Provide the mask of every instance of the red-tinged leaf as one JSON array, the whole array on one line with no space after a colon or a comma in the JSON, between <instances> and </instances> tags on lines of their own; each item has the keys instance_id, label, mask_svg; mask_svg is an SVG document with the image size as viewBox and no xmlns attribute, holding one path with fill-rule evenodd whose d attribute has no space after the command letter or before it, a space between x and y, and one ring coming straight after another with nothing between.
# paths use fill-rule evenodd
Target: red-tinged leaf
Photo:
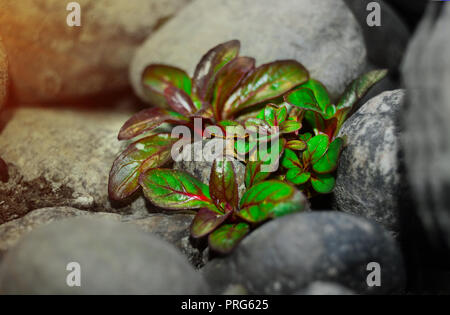
<instances>
[{"instance_id":1,"label":"red-tinged leaf","mask_svg":"<svg viewBox=\"0 0 450 315\"><path fill-rule=\"evenodd\" d=\"M147 67L142 74L142 84L144 88L144 92L149 102L154 105L161 108L170 108L164 93L167 88L171 86L181 90L191 96L192 83L188 75L182 70L174 67L163 65L154 64Z\"/></svg>"},{"instance_id":2,"label":"red-tinged leaf","mask_svg":"<svg viewBox=\"0 0 450 315\"><path fill-rule=\"evenodd\" d=\"M287 180L296 185L301 185L306 183L310 179L311 175L309 172L305 172L305 171L299 168L292 168L294 169L289 169L287 173L286 174L286 180Z\"/></svg>"},{"instance_id":3,"label":"red-tinged leaf","mask_svg":"<svg viewBox=\"0 0 450 315\"><path fill-rule=\"evenodd\" d=\"M249 161L246 166L245 181L246 187L249 188L255 184L256 184L263 181L268 177L269 177L271 173L269 172L262 172L261 168L264 163L263 161Z\"/></svg>"},{"instance_id":4,"label":"red-tinged leaf","mask_svg":"<svg viewBox=\"0 0 450 315\"><path fill-rule=\"evenodd\" d=\"M182 115L176 112L165 109L159 108L148 108L150 109L145 109L139 112L130 118L122 127L119 133L118 140L127 140L135 137L141 134L152 130L158 127L163 123L184 124L189 123L189 119Z\"/></svg>"},{"instance_id":5,"label":"red-tinged leaf","mask_svg":"<svg viewBox=\"0 0 450 315\"><path fill-rule=\"evenodd\" d=\"M225 221L229 217L232 212L229 212L225 214L220 214L205 208L199 210L194 219L191 226L191 237L198 238L203 237L207 235L213 231Z\"/></svg>"},{"instance_id":6,"label":"red-tinged leaf","mask_svg":"<svg viewBox=\"0 0 450 315\"><path fill-rule=\"evenodd\" d=\"M223 107L225 102L234 90L238 87L240 83L245 77L249 72L253 70L255 65L255 61L253 58L245 57L238 57L229 63L218 72L217 78L214 84L212 99L212 105L214 116L218 121L222 119L222 115Z\"/></svg>"},{"instance_id":7,"label":"red-tinged leaf","mask_svg":"<svg viewBox=\"0 0 450 315\"><path fill-rule=\"evenodd\" d=\"M147 199L157 206L168 209L190 209L207 208L218 213L222 213L214 205L211 199L208 186L203 183L188 173L177 170L156 168L147 171L140 176L139 182Z\"/></svg>"},{"instance_id":8,"label":"red-tinged leaf","mask_svg":"<svg viewBox=\"0 0 450 315\"><path fill-rule=\"evenodd\" d=\"M296 151L304 151L307 147L307 145L305 141L299 140L292 140L287 142L285 148L288 149Z\"/></svg>"},{"instance_id":9,"label":"red-tinged leaf","mask_svg":"<svg viewBox=\"0 0 450 315\"><path fill-rule=\"evenodd\" d=\"M266 121L266 123L270 126L279 126L284 122L286 121L288 115L286 106L280 106L273 104L268 104L265 108L261 110L257 117L258 118Z\"/></svg>"},{"instance_id":10,"label":"red-tinged leaf","mask_svg":"<svg viewBox=\"0 0 450 315\"><path fill-rule=\"evenodd\" d=\"M297 86L307 81L309 77L307 70L297 61L289 60L283 60L263 65L254 70L242 83L240 87L232 94L225 104L224 109L226 117L231 117L238 112L251 107L255 105L282 95Z\"/></svg>"},{"instance_id":11,"label":"red-tinged leaf","mask_svg":"<svg viewBox=\"0 0 450 315\"><path fill-rule=\"evenodd\" d=\"M335 179L333 175L331 174L317 174L313 177L311 177L311 184L314 190L319 193L323 194L327 194L332 192L334 188L335 184Z\"/></svg>"},{"instance_id":12,"label":"red-tinged leaf","mask_svg":"<svg viewBox=\"0 0 450 315\"><path fill-rule=\"evenodd\" d=\"M231 252L239 243L250 231L250 226L246 223L241 222L236 224L227 224L222 226L210 234L208 240L210 248L215 251L223 254L227 254Z\"/></svg>"},{"instance_id":13,"label":"red-tinged leaf","mask_svg":"<svg viewBox=\"0 0 450 315\"><path fill-rule=\"evenodd\" d=\"M184 115L188 115L196 113L197 109L188 94L182 90L177 88L173 86L168 86L164 92L164 95L170 107L177 112Z\"/></svg>"},{"instance_id":14,"label":"red-tinged leaf","mask_svg":"<svg viewBox=\"0 0 450 315\"><path fill-rule=\"evenodd\" d=\"M341 97L337 105L337 109L340 110L344 108L352 108L358 100L364 97L365 94L369 91L372 86L381 80L387 75L388 71L386 70L374 70L364 74L358 78L353 81L347 88Z\"/></svg>"},{"instance_id":15,"label":"red-tinged leaf","mask_svg":"<svg viewBox=\"0 0 450 315\"><path fill-rule=\"evenodd\" d=\"M240 43L237 39L220 44L213 48L204 55L197 66L193 78L195 94L202 100L208 100L212 92L213 85L220 70L226 66L230 62L238 56L240 48Z\"/></svg>"},{"instance_id":16,"label":"red-tinged leaf","mask_svg":"<svg viewBox=\"0 0 450 315\"><path fill-rule=\"evenodd\" d=\"M141 173L149 169L162 166L171 159L171 150L172 146L178 139L171 138L169 133L161 133L141 139L129 145L127 149L118 156L114 162L109 175L109 180L108 189L110 198L114 200L121 200L129 196L139 188L138 180Z\"/></svg>"},{"instance_id":17,"label":"red-tinged leaf","mask_svg":"<svg viewBox=\"0 0 450 315\"><path fill-rule=\"evenodd\" d=\"M212 199L216 206L220 207L223 202L225 205L225 211L236 210L238 207L239 202L238 187L233 162L227 160L223 161L215 160L212 165L210 177L210 192Z\"/></svg>"},{"instance_id":18,"label":"red-tinged leaf","mask_svg":"<svg viewBox=\"0 0 450 315\"><path fill-rule=\"evenodd\" d=\"M307 165L311 164L313 165L323 157L327 150L329 145L329 137L324 134L320 134L315 136L308 141L307 146L307 150L303 154L303 164Z\"/></svg>"},{"instance_id":19,"label":"red-tinged leaf","mask_svg":"<svg viewBox=\"0 0 450 315\"><path fill-rule=\"evenodd\" d=\"M302 88L306 88L310 89L313 93L318 104L321 109L322 112L326 112L327 107L329 107L331 103L330 97L328 92L325 86L320 82L314 79L310 79L309 81L302 85L301 86Z\"/></svg>"},{"instance_id":20,"label":"red-tinged leaf","mask_svg":"<svg viewBox=\"0 0 450 315\"><path fill-rule=\"evenodd\" d=\"M284 182L273 180L269 180L257 184L253 186L245 192L240 202L240 210L237 214L247 222L256 223L262 222L268 219L282 216L293 212L302 211L306 208L306 199L302 193L293 186Z\"/></svg>"},{"instance_id":21,"label":"red-tinged leaf","mask_svg":"<svg viewBox=\"0 0 450 315\"><path fill-rule=\"evenodd\" d=\"M336 170L340 154L342 150L344 142L342 138L336 138L329 146L327 151L325 155L313 165L313 170L317 173L323 174L332 172Z\"/></svg>"}]
</instances>

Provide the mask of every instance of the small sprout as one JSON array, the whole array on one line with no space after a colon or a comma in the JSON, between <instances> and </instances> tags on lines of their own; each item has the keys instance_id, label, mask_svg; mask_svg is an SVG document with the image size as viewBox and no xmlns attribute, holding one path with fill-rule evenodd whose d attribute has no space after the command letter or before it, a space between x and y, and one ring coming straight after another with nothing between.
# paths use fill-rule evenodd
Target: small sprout
<instances>
[{"instance_id":1,"label":"small sprout","mask_svg":"<svg viewBox=\"0 0 450 315\"><path fill-rule=\"evenodd\" d=\"M282 166L287 169L286 180L296 185L301 185L308 195L312 196L314 192L322 194L330 193L333 189L335 185L335 180L332 173L336 170L340 154L344 143L342 138L336 138L330 144L330 138L324 134L320 134L307 140L307 148L299 156L294 150L286 149L282 162ZM314 189L311 192L310 188Z\"/></svg>"}]
</instances>

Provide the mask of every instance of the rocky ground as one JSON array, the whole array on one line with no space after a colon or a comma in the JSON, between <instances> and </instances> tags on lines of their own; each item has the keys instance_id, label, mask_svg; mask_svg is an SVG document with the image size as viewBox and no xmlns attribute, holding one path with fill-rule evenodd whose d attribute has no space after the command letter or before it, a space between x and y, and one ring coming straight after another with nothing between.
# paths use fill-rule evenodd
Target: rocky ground
<instances>
[{"instance_id":1,"label":"rocky ground","mask_svg":"<svg viewBox=\"0 0 450 315\"><path fill-rule=\"evenodd\" d=\"M234 292L257 294L354 294L450 293L448 282L450 249L450 128L446 120L450 115L450 47L447 39L450 26L450 5L430 4L424 16L410 9L409 1L379 1L382 9L382 27L367 28L365 1L339 0L152 0L145 3L114 0L79 0L80 6L86 8L83 27L67 28L60 20L67 12L58 0L0 1L0 293L130 293L191 294ZM313 76L325 83L334 99L357 76L372 68L388 68L391 75L369 93L339 133L347 139L337 173L337 184L333 194L312 202L312 211L287 216L264 225L244 240L232 255L224 257L211 256L205 244L193 241L189 236L192 213L170 213L153 206L138 193L125 203L112 202L108 197L108 175L113 161L127 143L117 141L117 134L123 123L135 112L145 106L140 79L143 70L149 63L166 63L185 69L191 76L201 55L216 44L236 38L242 42L242 55L254 56L259 64L279 59L295 59L303 63ZM85 267L85 285L74 289L65 285L65 262L75 256ZM174 168L186 170L208 183L208 162L177 163ZM367 264L376 261L381 267L382 286L367 286ZM242 163L235 162L239 180L242 186L244 169ZM425 6L426 1L417 0L417 6Z\"/></svg>"}]
</instances>

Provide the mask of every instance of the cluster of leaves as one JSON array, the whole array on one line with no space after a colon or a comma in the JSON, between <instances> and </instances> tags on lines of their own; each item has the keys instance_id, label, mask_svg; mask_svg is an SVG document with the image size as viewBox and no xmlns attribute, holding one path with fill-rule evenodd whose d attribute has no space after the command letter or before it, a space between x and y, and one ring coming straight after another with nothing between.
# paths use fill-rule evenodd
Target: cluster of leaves
<instances>
[{"instance_id":1,"label":"cluster of leaves","mask_svg":"<svg viewBox=\"0 0 450 315\"><path fill-rule=\"evenodd\" d=\"M152 203L163 208L176 210L185 209L193 209L198 210L191 226L191 235L195 238L207 237L210 248L221 253L229 253L238 243L253 228L268 220L294 212L301 211L306 208L306 200L302 193L293 186L285 182L277 180L259 181L247 181L245 193L239 201L239 196L235 170L232 161L219 161L215 160L213 164L210 175L209 187L189 174L178 170L157 168L149 170L141 175L144 194ZM247 168L248 173L252 172Z\"/></svg>"},{"instance_id":2,"label":"cluster of leaves","mask_svg":"<svg viewBox=\"0 0 450 315\"><path fill-rule=\"evenodd\" d=\"M8 180L8 169L7 165L4 161L4 160L0 158L0 181L7 182Z\"/></svg>"},{"instance_id":3,"label":"cluster of leaves","mask_svg":"<svg viewBox=\"0 0 450 315\"><path fill-rule=\"evenodd\" d=\"M113 163L109 179L109 197L114 200L125 199L142 187L145 196L156 205L168 209L198 209L191 231L193 237L208 237L211 248L224 253L228 252L253 228L267 220L305 208L302 191L309 198L317 194L331 193L335 184L334 174L345 140L337 136L344 121L357 109L356 105L374 84L381 80L386 74L385 70L371 71L354 80L335 105L324 85L310 76L307 70L299 63L293 60L275 61L256 68L254 58L239 56L240 44L236 39L216 46L204 55L197 66L192 79L183 70L166 65L154 64L147 67L142 76L142 84L148 101L154 106L137 113L124 124L119 133L119 140L138 138L125 149ZM187 173L161 168L172 161L171 152L173 146L177 141L163 126L183 125L202 138L213 135L228 138L226 132L231 127L251 132L242 136L244 140L235 142L235 155L246 163L245 183L247 190L239 201L235 172L231 162L216 161L212 167L209 187ZM263 166L274 162L275 157L283 167L272 171L263 171ZM205 127L214 127L211 134L204 134ZM199 130L194 122L199 120L202 125ZM267 144L262 151L260 143Z\"/></svg>"},{"instance_id":4,"label":"cluster of leaves","mask_svg":"<svg viewBox=\"0 0 450 315\"><path fill-rule=\"evenodd\" d=\"M222 128L239 123L235 121L243 113L267 101L278 97L309 80L309 73L299 62L292 60L284 60L262 65L256 69L254 58L239 57L240 43L236 39L216 46L205 54L197 66L192 80L183 70L171 66L155 64L148 66L143 73L142 82L148 101L156 107L143 110L129 119L121 129L118 136L119 140L127 140L152 132L150 136L144 137L134 142L115 160L109 176L109 197L114 200L121 200L133 194L139 187L139 175L150 169L160 167L171 161L171 148L177 139L172 139L169 134L157 129L164 123L187 126L203 137L202 130L194 130L193 118L199 118L207 125L215 125Z\"/></svg>"}]
</instances>

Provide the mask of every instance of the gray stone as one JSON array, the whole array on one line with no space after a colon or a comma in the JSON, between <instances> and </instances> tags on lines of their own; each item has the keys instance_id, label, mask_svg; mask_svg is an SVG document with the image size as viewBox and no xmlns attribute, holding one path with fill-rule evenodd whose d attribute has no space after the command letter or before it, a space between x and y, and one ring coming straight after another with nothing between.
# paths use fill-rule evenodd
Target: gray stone
<instances>
[{"instance_id":1,"label":"gray stone","mask_svg":"<svg viewBox=\"0 0 450 315\"><path fill-rule=\"evenodd\" d=\"M4 105L6 101L7 97L9 84L8 65L8 61L5 49L4 48L3 44L0 37L0 110Z\"/></svg>"},{"instance_id":2,"label":"gray stone","mask_svg":"<svg viewBox=\"0 0 450 315\"><path fill-rule=\"evenodd\" d=\"M81 8L81 27L71 27L66 24L66 18L70 12L65 9L69 1L51 0L22 0L20 1L0 1L0 35L3 39L10 60L10 75L13 82L13 91L21 103L45 103L88 96L95 93L111 93L129 86L127 75L128 67L134 51L144 40L147 36L155 31L190 0L159 0L137 1L95 0L77 0Z\"/></svg>"},{"instance_id":3,"label":"gray stone","mask_svg":"<svg viewBox=\"0 0 450 315\"><path fill-rule=\"evenodd\" d=\"M0 156L10 165L10 180L6 183L0 183L0 223L20 217L31 210L54 206L69 206L89 210L130 213L139 211L142 216L147 212L145 201L141 196L130 205L119 205L111 204L108 198L108 176L114 159L127 143L119 143L117 136L121 126L132 114L127 112L85 111L21 108L14 115L0 135Z\"/></svg>"},{"instance_id":4,"label":"gray stone","mask_svg":"<svg viewBox=\"0 0 450 315\"><path fill-rule=\"evenodd\" d=\"M425 17L417 31L409 47L403 66L403 78L407 89L406 106L402 116L405 129L403 141L407 172L417 210L422 222L435 244L446 243L447 251L450 246L450 150L450 126L448 122L450 115L450 44L448 40L448 32L450 28L450 5L443 5L439 14L438 4L434 3L429 6Z\"/></svg>"},{"instance_id":5,"label":"gray stone","mask_svg":"<svg viewBox=\"0 0 450 315\"><path fill-rule=\"evenodd\" d=\"M200 250L192 246L189 240L189 228L193 219L193 215L177 213L173 214L157 213L153 213L141 218L134 218L130 216L121 215L110 213L83 211L78 209L67 207L54 207L50 208L45 208L32 211L23 217L0 225L0 255L5 253L16 245L20 239L35 229L53 222L75 217L82 217L104 219L109 219L128 224L137 226L145 231L156 235L174 245L183 252L190 262L196 267L200 267L204 264L205 260Z\"/></svg>"},{"instance_id":6,"label":"gray stone","mask_svg":"<svg viewBox=\"0 0 450 315\"><path fill-rule=\"evenodd\" d=\"M354 292L343 286L335 283L316 281L307 286L306 288L297 292L296 295L354 295Z\"/></svg>"},{"instance_id":7,"label":"gray stone","mask_svg":"<svg viewBox=\"0 0 450 315\"><path fill-rule=\"evenodd\" d=\"M405 94L404 90L395 90L382 93L365 104L343 124L338 136L346 137L346 145L341 156L337 172L336 186L334 192L336 205L339 210L372 219L382 224L388 229L397 233L399 229L399 198L402 193L401 170L399 157L400 147L400 137L401 131L398 123Z\"/></svg>"},{"instance_id":8,"label":"gray stone","mask_svg":"<svg viewBox=\"0 0 450 315\"><path fill-rule=\"evenodd\" d=\"M106 219L75 218L53 223L35 230L22 239L19 244L6 254L0 267L0 293L5 294L202 294L208 292L205 282L199 273L194 270L180 253L171 245L134 227ZM72 270L65 270L70 261L78 263L81 271L81 286L67 286L66 279Z\"/></svg>"},{"instance_id":9,"label":"gray stone","mask_svg":"<svg viewBox=\"0 0 450 315\"><path fill-rule=\"evenodd\" d=\"M175 162L173 168L175 169L184 171L194 176L207 185L209 185L210 175L211 169L213 162L210 161L214 159L206 156L210 150L198 150L195 143L185 145L181 154L184 155L184 152L190 152L190 160L182 160ZM236 175L237 184L238 184L239 195L241 198L245 190L245 165L238 160L234 160L233 164ZM216 144L225 149L225 142L221 143L216 143L223 140L216 138L215 139L202 141L202 149L209 145L209 148L214 149ZM216 152L212 150L211 154L215 156Z\"/></svg>"},{"instance_id":10,"label":"gray stone","mask_svg":"<svg viewBox=\"0 0 450 315\"><path fill-rule=\"evenodd\" d=\"M255 57L258 65L281 59L296 59L307 67L311 75L325 84L333 97L342 93L347 84L363 72L366 66L366 51L360 27L350 11L341 0L258 0L196 0L185 8L145 42L137 51L131 65L130 75L133 86L137 94L143 97L143 92L140 82L142 72L148 64L155 63L169 64L184 69L192 75L199 60L208 50L220 43L233 39L241 40L241 55Z\"/></svg>"},{"instance_id":11,"label":"gray stone","mask_svg":"<svg viewBox=\"0 0 450 315\"><path fill-rule=\"evenodd\" d=\"M405 280L402 257L396 243L387 231L374 222L351 215L338 212L308 212L299 214L292 214L270 222L259 228L243 240L236 250L228 257L211 261L203 269L207 280L214 289L219 291L232 284L241 284L252 294L292 294L304 288L313 281L335 282L359 293L368 294L393 293L403 289ZM378 262L381 267L381 286L368 286L366 280L370 272L367 267L370 262Z\"/></svg>"},{"instance_id":12,"label":"gray stone","mask_svg":"<svg viewBox=\"0 0 450 315\"><path fill-rule=\"evenodd\" d=\"M368 56L368 60L377 67L388 68L395 71L400 65L409 40L410 34L408 28L391 7L390 5L385 2L380 0L376 1L380 6L381 22L381 26L369 26L367 22L367 18L371 11L367 11L367 4L375 2L371 0L344 0L352 11L362 28Z\"/></svg>"}]
</instances>

